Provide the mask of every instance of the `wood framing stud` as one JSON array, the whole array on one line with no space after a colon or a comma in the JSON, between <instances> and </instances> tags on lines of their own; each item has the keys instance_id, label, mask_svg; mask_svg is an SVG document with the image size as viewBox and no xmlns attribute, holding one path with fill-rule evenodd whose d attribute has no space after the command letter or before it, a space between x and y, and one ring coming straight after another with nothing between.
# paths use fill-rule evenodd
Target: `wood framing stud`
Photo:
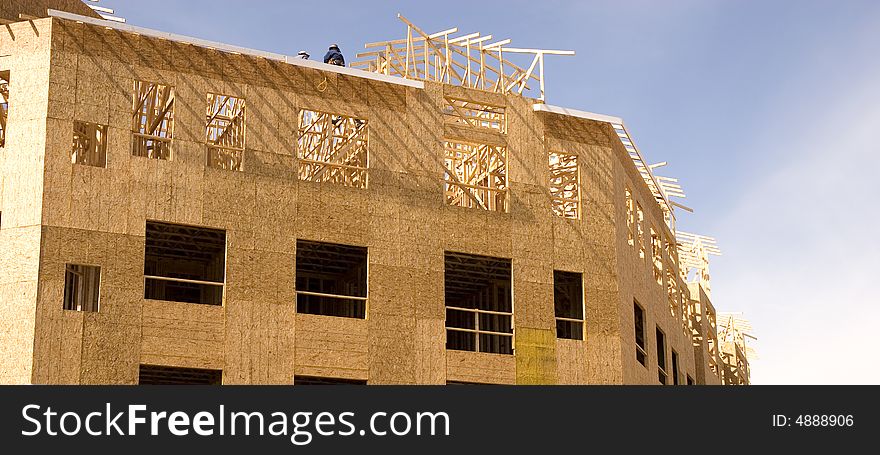
<instances>
[{"instance_id":1,"label":"wood framing stud","mask_svg":"<svg viewBox=\"0 0 880 455\"><path fill-rule=\"evenodd\" d=\"M650 230L650 235L653 271L653 277L658 285L662 285L663 275L662 248L660 238L660 234L652 227Z\"/></svg>"},{"instance_id":2,"label":"wood framing stud","mask_svg":"<svg viewBox=\"0 0 880 455\"><path fill-rule=\"evenodd\" d=\"M105 167L106 163L107 133L107 125L103 125L85 122L74 121L73 142L71 153L71 163L99 167Z\"/></svg>"},{"instance_id":3,"label":"wood framing stud","mask_svg":"<svg viewBox=\"0 0 880 455\"><path fill-rule=\"evenodd\" d=\"M550 183L549 190L550 190L552 209L555 215L572 219L580 219L580 193L578 159L577 154L549 151Z\"/></svg>"},{"instance_id":4,"label":"wood framing stud","mask_svg":"<svg viewBox=\"0 0 880 455\"><path fill-rule=\"evenodd\" d=\"M132 155L167 160L171 159L171 145L174 122L174 89L170 86L151 82L135 81L134 86L132 128Z\"/></svg>"},{"instance_id":5,"label":"wood framing stud","mask_svg":"<svg viewBox=\"0 0 880 455\"><path fill-rule=\"evenodd\" d=\"M331 182L358 188L367 188L368 172L369 125L367 120L353 117L303 109L299 115L297 154L299 162L299 178L304 181L321 182Z\"/></svg>"},{"instance_id":6,"label":"wood framing stud","mask_svg":"<svg viewBox=\"0 0 880 455\"><path fill-rule=\"evenodd\" d=\"M245 100L234 96L208 93L207 98L207 120L206 125L207 165L214 168L241 171L245 144Z\"/></svg>"}]
</instances>

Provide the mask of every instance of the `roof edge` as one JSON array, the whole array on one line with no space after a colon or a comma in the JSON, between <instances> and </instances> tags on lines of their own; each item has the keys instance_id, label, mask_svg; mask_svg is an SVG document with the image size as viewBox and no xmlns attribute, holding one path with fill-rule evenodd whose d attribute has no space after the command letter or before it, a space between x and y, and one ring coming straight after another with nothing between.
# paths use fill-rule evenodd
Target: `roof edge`
<instances>
[{"instance_id":1,"label":"roof edge","mask_svg":"<svg viewBox=\"0 0 880 455\"><path fill-rule=\"evenodd\" d=\"M592 120L609 123L620 124L624 123L622 118L601 114L584 111L541 103L533 104L533 110L536 112L545 112L557 114Z\"/></svg>"},{"instance_id":2,"label":"roof edge","mask_svg":"<svg viewBox=\"0 0 880 455\"><path fill-rule=\"evenodd\" d=\"M356 77L421 89L425 88L423 82L350 68L327 64L321 62L302 59L298 57L258 50L182 35L100 19L93 18L57 10L49 9L47 14L52 17L84 23L151 37L185 43L201 47L214 49L220 51L259 57L282 62L289 64Z\"/></svg>"}]
</instances>

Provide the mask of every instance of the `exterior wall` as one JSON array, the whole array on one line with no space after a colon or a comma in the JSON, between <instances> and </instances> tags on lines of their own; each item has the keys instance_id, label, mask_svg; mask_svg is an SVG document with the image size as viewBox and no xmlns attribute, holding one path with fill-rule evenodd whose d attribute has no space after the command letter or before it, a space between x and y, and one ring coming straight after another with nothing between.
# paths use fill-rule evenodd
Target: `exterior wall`
<instances>
[{"instance_id":1,"label":"exterior wall","mask_svg":"<svg viewBox=\"0 0 880 455\"><path fill-rule=\"evenodd\" d=\"M687 293L687 285L682 281L677 267L663 251L664 275L660 285L654 279L650 232L652 228L663 238L674 241L675 237L665 223L661 209L648 187L634 166L627 152L619 142L614 142L614 191L616 224L621 227L614 240L619 271L619 311L624 383L659 384L656 327L660 328L666 336L666 371L668 375L668 383L672 384L671 353L673 349L678 353L679 371L683 379L688 374L693 377L696 369L690 330L684 323L679 308L671 314L668 298L666 268L672 266L679 291ZM638 238L633 246L628 245L625 193L626 188L631 189L633 200L642 207L644 215L644 227L645 257L640 259ZM645 336L646 366L636 360L636 352L633 305L635 299L645 311Z\"/></svg>"},{"instance_id":2,"label":"exterior wall","mask_svg":"<svg viewBox=\"0 0 880 455\"><path fill-rule=\"evenodd\" d=\"M46 132L47 86L50 50L51 24L47 19L33 22L22 22L6 25L0 32L0 71L10 71L10 99L6 144L0 151L0 210L2 217L0 228L0 312L3 316L0 320L0 383L30 383L34 361L35 303L38 297L38 272L40 264L41 222L43 183L43 158L46 147Z\"/></svg>"},{"instance_id":3,"label":"exterior wall","mask_svg":"<svg viewBox=\"0 0 880 455\"><path fill-rule=\"evenodd\" d=\"M551 216L554 269L583 272L585 297L585 341L557 340L559 383L623 384L621 349L621 326L617 308L619 289L615 237L625 235L625 223L623 230L618 229L619 220L615 216L617 200L614 196L615 156L611 145L616 137L608 124L551 114L541 114L544 121L547 150L577 153L581 184L582 214L580 221ZM538 169L547 169L547 158L543 163Z\"/></svg>"},{"instance_id":4,"label":"exterior wall","mask_svg":"<svg viewBox=\"0 0 880 455\"><path fill-rule=\"evenodd\" d=\"M139 363L223 369L223 383L291 384L295 375L366 379L372 384L441 384L450 381L521 384L576 383L657 383L655 348L648 342L648 369L635 362L632 311L634 296L646 308L648 340L653 340L654 324L661 324L680 359L682 374L694 372L693 350L677 319L669 314L665 287L654 283L649 260L639 261L627 243L623 187L628 184L642 203L649 224L670 237L659 210L607 123L533 112L531 100L433 83L419 89L200 48L57 19L36 21L46 30L51 26L52 54L47 79L45 61L33 75L48 80L48 102L41 120L45 140L27 143L40 158L45 150L45 185L39 184L29 241L32 293L17 307L37 314L35 324L16 339L33 342L33 370L17 382L54 383L136 383ZM512 258L515 356L445 350L444 250ZM227 234L226 288L223 307L148 300L142 298L146 219L224 229ZM295 312L295 276L296 238L368 247L368 313L364 320L301 314ZM297 112L303 108L356 116L370 121L369 188L359 189L297 180L295 155ZM443 137L503 143L509 147L510 212L504 213L448 206L443 198ZM165 162L130 155L131 99L135 79L169 84L175 88L173 159ZM205 104L208 91L243 97L246 101L247 140L242 173L205 167ZM550 210L548 149L579 154L583 216L578 221L555 217ZM553 269L584 273L585 341L556 339L553 300ZM444 126L441 109L446 94L506 106L509 129L505 136ZM100 312L72 313L62 309L64 263L100 265L102 274ZM68 152L74 119L109 125L106 169L71 164ZM7 170L14 164L4 161L4 189L12 186ZM8 237L6 214L6 204L0 240ZM40 288L36 294L38 244Z\"/></svg>"}]
</instances>

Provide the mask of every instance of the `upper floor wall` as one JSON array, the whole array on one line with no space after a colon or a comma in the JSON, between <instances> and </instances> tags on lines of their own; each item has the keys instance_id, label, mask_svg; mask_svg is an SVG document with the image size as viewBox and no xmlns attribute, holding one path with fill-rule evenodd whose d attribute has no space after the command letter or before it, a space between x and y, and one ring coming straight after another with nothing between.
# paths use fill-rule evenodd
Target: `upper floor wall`
<instances>
[{"instance_id":1,"label":"upper floor wall","mask_svg":"<svg viewBox=\"0 0 880 455\"><path fill-rule=\"evenodd\" d=\"M369 155L367 195L386 187L432 187L449 182L449 141L482 144L505 149L504 191L510 192L498 211L514 217L528 207L523 216L546 218L554 201L548 194L550 175L547 150L572 148L577 143L592 147L583 148L579 177L586 180L578 189L582 202L575 217L590 222L600 217L607 219L612 187L599 181L608 178L607 151L614 136L608 127L598 123L591 128L598 132L566 139L572 145L543 143L544 123L528 99L429 83L422 89L250 56L226 53L174 41L157 39L55 18L47 116L51 126L47 145L47 208L43 224L125 233L134 228L109 220L93 219L99 210L81 207L74 200L80 196L66 193L72 179L79 182L74 192L88 192L91 205L119 194L127 194L128 183L144 179L143 184L168 188L179 207L172 210L176 222L199 222L189 217L201 207L209 189L198 181L207 177L242 183L239 206L249 204L252 197L249 183L265 178L297 184L301 115L304 110L354 118L369 124ZM172 156L167 162L131 156L133 100L137 80L174 87ZM242 132L241 171L217 172L206 164L206 113L209 94L229 95L246 103ZM76 121L106 126L106 171L71 165L70 141ZM506 124L504 133L489 128L475 128L449 121L449 104L454 98L505 108ZM432 198L438 209L444 206L443 188ZM532 214L531 207L547 209ZM334 188L343 194L349 189Z\"/></svg>"}]
</instances>

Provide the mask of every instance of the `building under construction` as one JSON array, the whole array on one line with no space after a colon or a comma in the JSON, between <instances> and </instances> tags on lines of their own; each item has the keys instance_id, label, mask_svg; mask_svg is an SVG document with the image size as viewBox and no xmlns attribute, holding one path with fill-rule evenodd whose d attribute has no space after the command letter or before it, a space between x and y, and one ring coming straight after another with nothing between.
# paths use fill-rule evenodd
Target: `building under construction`
<instances>
[{"instance_id":1,"label":"building under construction","mask_svg":"<svg viewBox=\"0 0 880 455\"><path fill-rule=\"evenodd\" d=\"M720 253L712 238L675 230L676 212L690 209L671 199L685 196L675 179L659 176L637 147L623 119L546 104L544 61L574 52L516 48L506 39L456 30L425 31L401 16L400 35L367 46L348 68L131 26L104 8L60 1L4 2L0 9L0 356L0 383L69 384L323 384L748 384L749 324L738 314L717 314L710 299L708 256Z\"/></svg>"}]
</instances>

